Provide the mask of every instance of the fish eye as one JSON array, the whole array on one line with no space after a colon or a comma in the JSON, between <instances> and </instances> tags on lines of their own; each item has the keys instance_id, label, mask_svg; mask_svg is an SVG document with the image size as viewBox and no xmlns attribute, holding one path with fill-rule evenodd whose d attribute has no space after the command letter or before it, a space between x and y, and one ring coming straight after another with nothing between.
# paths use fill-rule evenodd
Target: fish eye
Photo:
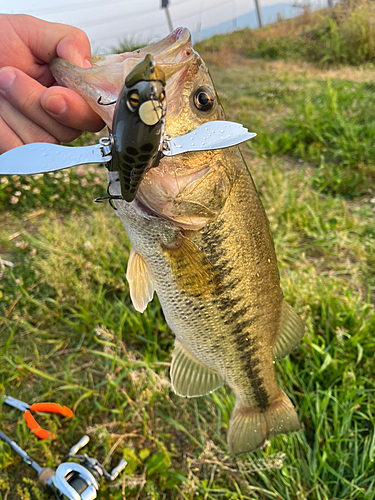
<instances>
[{"instance_id":1,"label":"fish eye","mask_svg":"<svg viewBox=\"0 0 375 500\"><path fill-rule=\"evenodd\" d=\"M194 104L198 110L203 111L210 111L212 108L214 104L214 97L212 92L209 88L202 86L197 89L195 93L193 98Z\"/></svg>"},{"instance_id":2,"label":"fish eye","mask_svg":"<svg viewBox=\"0 0 375 500\"><path fill-rule=\"evenodd\" d=\"M137 91L131 91L133 92L129 93L127 100L127 104L130 110L133 111L138 107L139 103L139 95Z\"/></svg>"}]
</instances>

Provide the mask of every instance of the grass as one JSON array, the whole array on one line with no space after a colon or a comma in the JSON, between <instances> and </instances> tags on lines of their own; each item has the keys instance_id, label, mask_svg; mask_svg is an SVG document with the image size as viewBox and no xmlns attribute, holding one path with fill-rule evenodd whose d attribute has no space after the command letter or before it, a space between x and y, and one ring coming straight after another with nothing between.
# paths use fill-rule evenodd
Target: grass
<instances>
[{"instance_id":1,"label":"grass","mask_svg":"<svg viewBox=\"0 0 375 500\"><path fill-rule=\"evenodd\" d=\"M123 455L129 463L121 479L102 487L100 498L111 500L152 498L184 500L250 499L375 500L375 309L374 155L371 141L375 111L371 96L375 69L327 68L287 61L253 60L235 52L223 61L210 51L204 53L229 119L242 122L259 135L242 148L268 214L278 256L282 285L286 297L306 322L306 335L298 348L276 366L279 380L297 408L303 429L295 434L273 438L263 450L239 457L230 456L226 449L226 432L234 398L227 386L203 398L185 400L172 393L168 374L174 340L155 298L143 314L133 311L125 275L130 246L122 226L110 206L93 204L91 199L105 193L105 171L78 169L38 178L1 180L0 291L0 396L7 393L29 402L51 400L68 405L76 413L73 419L62 420L55 416L38 415L38 420L56 433L57 439L40 443L29 433L20 415L4 405L0 409L0 427L42 465L57 466L69 448L87 432L92 438L87 451L113 468ZM43 500L47 497L32 471L4 443L0 442L0 500Z\"/></svg>"},{"instance_id":2,"label":"grass","mask_svg":"<svg viewBox=\"0 0 375 500\"><path fill-rule=\"evenodd\" d=\"M244 29L229 35L217 35L208 40L199 43L199 49L207 52L220 53L231 51L249 58L259 57L272 60L281 59L294 59L310 61L324 66L342 64L360 65L370 62L375 62L375 7L371 0L358 0L350 1L344 0L337 3L335 7L312 12L307 5L300 7L304 10L301 15L290 20L282 20L261 30Z\"/></svg>"},{"instance_id":3,"label":"grass","mask_svg":"<svg viewBox=\"0 0 375 500\"><path fill-rule=\"evenodd\" d=\"M211 70L215 81L222 79L221 99L230 119L238 121L259 134L257 140L249 143L256 156L267 158L286 155L315 165L314 187L322 192L329 192L351 197L366 193L368 188L373 184L375 177L375 151L373 147L373 139L375 132L375 107L373 97L373 83L353 81L349 79L329 78L330 71L318 77L311 75L307 78L309 71L294 73L292 64L286 63L282 67L255 60L247 61L241 59L230 67L216 66ZM240 77L245 64L249 77L247 81ZM254 81L251 73L254 69L259 77ZM270 78L270 68L273 74Z\"/></svg>"}]
</instances>

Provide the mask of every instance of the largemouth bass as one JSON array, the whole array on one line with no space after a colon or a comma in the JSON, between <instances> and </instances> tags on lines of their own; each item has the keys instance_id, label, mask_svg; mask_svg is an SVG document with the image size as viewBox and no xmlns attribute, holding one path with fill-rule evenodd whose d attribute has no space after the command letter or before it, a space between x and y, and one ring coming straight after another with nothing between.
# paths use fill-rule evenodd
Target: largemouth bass
<instances>
[{"instance_id":1,"label":"largemouth bass","mask_svg":"<svg viewBox=\"0 0 375 500\"><path fill-rule=\"evenodd\" d=\"M168 324L176 336L171 368L171 380L174 391L182 397L195 397L210 393L226 382L237 397L228 428L228 448L235 454L252 451L262 446L268 437L299 430L299 420L291 402L276 381L274 360L283 358L300 342L304 331L303 323L283 297L273 242L267 218L250 174L238 146L222 150L188 153L162 159L158 167L148 171L140 184L136 197L131 203L121 200L113 201L132 245L127 273L132 301L138 311L144 310L156 291ZM186 134L205 122L210 135L209 121L224 119L224 113L203 60L192 48L189 30L179 28L158 44L130 53L97 57L93 69L81 69L56 58L51 67L56 80L80 93L111 127L113 114L109 108L98 105L98 99L117 99L127 73L149 52L167 78L166 92L167 100L166 132L174 136ZM122 194L117 172L109 172L109 192L116 197Z\"/></svg>"}]
</instances>

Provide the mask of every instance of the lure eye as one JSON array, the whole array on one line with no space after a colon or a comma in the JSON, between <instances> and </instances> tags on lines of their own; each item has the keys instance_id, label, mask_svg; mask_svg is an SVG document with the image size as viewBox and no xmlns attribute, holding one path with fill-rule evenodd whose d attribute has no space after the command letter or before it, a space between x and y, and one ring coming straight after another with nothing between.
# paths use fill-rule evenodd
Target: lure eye
<instances>
[{"instance_id":1,"label":"lure eye","mask_svg":"<svg viewBox=\"0 0 375 500\"><path fill-rule=\"evenodd\" d=\"M159 101L162 105L163 104L165 100L165 92L163 91L160 92Z\"/></svg>"},{"instance_id":2,"label":"lure eye","mask_svg":"<svg viewBox=\"0 0 375 500\"><path fill-rule=\"evenodd\" d=\"M196 91L193 98L194 104L198 110L206 112L211 110L214 104L214 98L213 94L209 88L205 87L201 87L196 90Z\"/></svg>"},{"instance_id":3,"label":"lure eye","mask_svg":"<svg viewBox=\"0 0 375 500\"><path fill-rule=\"evenodd\" d=\"M127 104L130 110L133 111L138 107L139 103L139 96L138 92L134 91L130 92L127 99Z\"/></svg>"}]
</instances>

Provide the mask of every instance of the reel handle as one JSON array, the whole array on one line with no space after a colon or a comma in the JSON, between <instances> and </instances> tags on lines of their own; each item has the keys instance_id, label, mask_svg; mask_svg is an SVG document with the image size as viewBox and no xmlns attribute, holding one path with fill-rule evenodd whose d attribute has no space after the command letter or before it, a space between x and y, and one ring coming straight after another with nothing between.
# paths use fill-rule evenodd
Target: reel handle
<instances>
[{"instance_id":1,"label":"reel handle","mask_svg":"<svg viewBox=\"0 0 375 500\"><path fill-rule=\"evenodd\" d=\"M79 450L86 446L90 440L89 436L85 435L70 449L70 450L68 454L69 457L71 457L77 454Z\"/></svg>"},{"instance_id":2,"label":"reel handle","mask_svg":"<svg viewBox=\"0 0 375 500\"><path fill-rule=\"evenodd\" d=\"M114 481L117 477L125 468L127 464L127 461L123 458L122 458L119 463L111 472L109 476L109 481Z\"/></svg>"}]
</instances>

